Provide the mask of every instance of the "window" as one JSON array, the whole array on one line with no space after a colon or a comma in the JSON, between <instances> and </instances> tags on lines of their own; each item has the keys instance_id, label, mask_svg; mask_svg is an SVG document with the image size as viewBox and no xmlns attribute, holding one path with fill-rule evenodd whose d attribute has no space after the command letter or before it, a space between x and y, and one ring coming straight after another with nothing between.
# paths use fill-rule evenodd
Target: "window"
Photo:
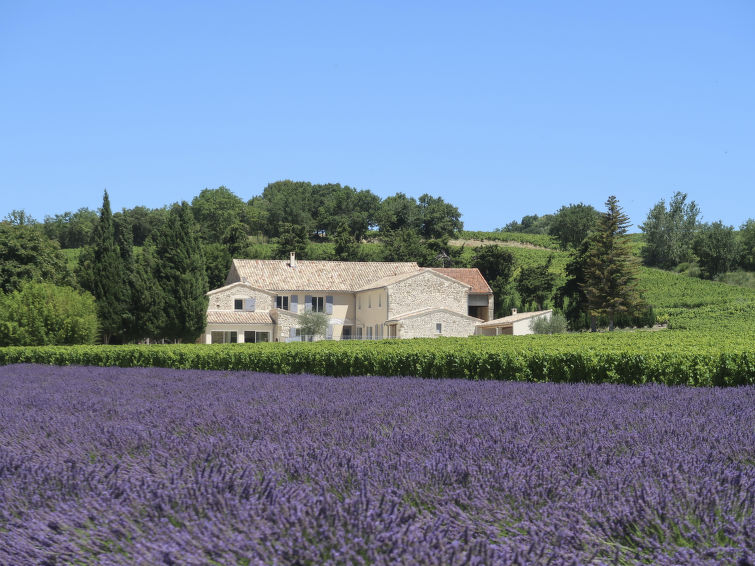
<instances>
[{"instance_id":1,"label":"window","mask_svg":"<svg viewBox=\"0 0 755 566\"><path fill-rule=\"evenodd\" d=\"M237 332L235 331L231 331L230 334L230 343L237 343L238 341Z\"/></svg>"},{"instance_id":2,"label":"window","mask_svg":"<svg viewBox=\"0 0 755 566\"><path fill-rule=\"evenodd\" d=\"M378 307L381 307L382 305L382 294L379 294L378 297Z\"/></svg>"},{"instance_id":3,"label":"window","mask_svg":"<svg viewBox=\"0 0 755 566\"><path fill-rule=\"evenodd\" d=\"M277 296L276 299L276 308L284 310L289 310L289 297L287 296Z\"/></svg>"},{"instance_id":4,"label":"window","mask_svg":"<svg viewBox=\"0 0 755 566\"><path fill-rule=\"evenodd\" d=\"M369 295L368 298L368 308L372 308L372 295Z\"/></svg>"},{"instance_id":5,"label":"window","mask_svg":"<svg viewBox=\"0 0 755 566\"><path fill-rule=\"evenodd\" d=\"M356 335L357 339L362 339L363 337L363 328L361 327L357 327L356 330Z\"/></svg>"},{"instance_id":6,"label":"window","mask_svg":"<svg viewBox=\"0 0 755 566\"><path fill-rule=\"evenodd\" d=\"M373 335L372 332L373 330L371 326L369 326L366 328L367 332L366 335L367 339L372 339Z\"/></svg>"},{"instance_id":7,"label":"window","mask_svg":"<svg viewBox=\"0 0 755 566\"><path fill-rule=\"evenodd\" d=\"M311 310L315 312L324 312L324 297L317 297L313 296L311 300L312 309Z\"/></svg>"},{"instance_id":8,"label":"window","mask_svg":"<svg viewBox=\"0 0 755 566\"><path fill-rule=\"evenodd\" d=\"M243 299L234 299L234 310L243 310Z\"/></svg>"},{"instance_id":9,"label":"window","mask_svg":"<svg viewBox=\"0 0 755 566\"><path fill-rule=\"evenodd\" d=\"M376 339L379 338L379 334L380 326L379 324L375 324L374 327L374 336Z\"/></svg>"},{"instance_id":10,"label":"window","mask_svg":"<svg viewBox=\"0 0 755 566\"><path fill-rule=\"evenodd\" d=\"M244 342L248 343L269 342L269 332L248 331L244 331Z\"/></svg>"},{"instance_id":11,"label":"window","mask_svg":"<svg viewBox=\"0 0 755 566\"><path fill-rule=\"evenodd\" d=\"M442 334L442 323L436 323L436 333L438 334Z\"/></svg>"},{"instance_id":12,"label":"window","mask_svg":"<svg viewBox=\"0 0 755 566\"><path fill-rule=\"evenodd\" d=\"M359 296L358 299L358 309L361 310L362 306L361 296Z\"/></svg>"}]
</instances>

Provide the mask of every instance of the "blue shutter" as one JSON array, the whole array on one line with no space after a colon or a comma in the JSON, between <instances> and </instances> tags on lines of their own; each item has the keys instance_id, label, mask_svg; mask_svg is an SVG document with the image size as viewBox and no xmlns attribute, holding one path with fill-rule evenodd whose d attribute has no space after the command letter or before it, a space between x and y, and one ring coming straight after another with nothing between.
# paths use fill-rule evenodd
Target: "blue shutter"
<instances>
[{"instance_id":1,"label":"blue shutter","mask_svg":"<svg viewBox=\"0 0 755 566\"><path fill-rule=\"evenodd\" d=\"M298 312L298 295L291 295L289 304L290 310L291 312L296 313Z\"/></svg>"},{"instance_id":2,"label":"blue shutter","mask_svg":"<svg viewBox=\"0 0 755 566\"><path fill-rule=\"evenodd\" d=\"M246 299L245 300L245 310L247 311L251 311L251 312L255 311L256 299L254 298L248 298Z\"/></svg>"},{"instance_id":3,"label":"blue shutter","mask_svg":"<svg viewBox=\"0 0 755 566\"><path fill-rule=\"evenodd\" d=\"M331 314L333 313L333 296L326 296L326 314L330 315Z\"/></svg>"},{"instance_id":4,"label":"blue shutter","mask_svg":"<svg viewBox=\"0 0 755 566\"><path fill-rule=\"evenodd\" d=\"M305 311L311 311L312 309L312 296L306 294L305 299Z\"/></svg>"},{"instance_id":5,"label":"blue shutter","mask_svg":"<svg viewBox=\"0 0 755 566\"><path fill-rule=\"evenodd\" d=\"M332 324L329 324L327 328L326 335L326 339L331 340L333 339L333 328Z\"/></svg>"}]
</instances>

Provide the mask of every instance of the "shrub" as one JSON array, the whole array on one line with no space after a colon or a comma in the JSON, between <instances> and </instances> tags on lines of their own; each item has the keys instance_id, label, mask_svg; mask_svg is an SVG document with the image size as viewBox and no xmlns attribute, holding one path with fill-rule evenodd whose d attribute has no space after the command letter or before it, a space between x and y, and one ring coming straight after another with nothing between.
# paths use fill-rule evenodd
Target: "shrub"
<instances>
[{"instance_id":1,"label":"shrub","mask_svg":"<svg viewBox=\"0 0 755 566\"><path fill-rule=\"evenodd\" d=\"M550 318L540 317L535 318L530 324L531 330L536 334L560 334L566 332L567 324L566 318L561 313L553 313Z\"/></svg>"},{"instance_id":2,"label":"shrub","mask_svg":"<svg viewBox=\"0 0 755 566\"><path fill-rule=\"evenodd\" d=\"M86 292L78 292L71 288L58 286L48 283L27 282L18 291L5 295L0 295L0 346L57 345L90 344L94 343L98 328L95 303L92 295Z\"/></svg>"}]
</instances>

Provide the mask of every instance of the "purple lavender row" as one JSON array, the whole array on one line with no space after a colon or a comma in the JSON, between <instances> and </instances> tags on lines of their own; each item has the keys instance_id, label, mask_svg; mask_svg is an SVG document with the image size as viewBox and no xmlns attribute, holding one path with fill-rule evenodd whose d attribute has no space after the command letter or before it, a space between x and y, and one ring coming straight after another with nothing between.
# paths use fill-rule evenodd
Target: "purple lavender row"
<instances>
[{"instance_id":1,"label":"purple lavender row","mask_svg":"<svg viewBox=\"0 0 755 566\"><path fill-rule=\"evenodd\" d=\"M755 387L726 388L545 384L402 378L343 378L140 368L133 369L18 365L0 367L0 564L648 564L755 564Z\"/></svg>"}]
</instances>

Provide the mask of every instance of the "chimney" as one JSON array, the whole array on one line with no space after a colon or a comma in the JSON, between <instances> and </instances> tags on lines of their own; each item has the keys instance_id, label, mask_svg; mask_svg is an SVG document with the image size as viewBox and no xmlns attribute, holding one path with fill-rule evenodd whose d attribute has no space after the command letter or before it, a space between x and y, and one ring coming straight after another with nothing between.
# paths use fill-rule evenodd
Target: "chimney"
<instances>
[{"instance_id":1,"label":"chimney","mask_svg":"<svg viewBox=\"0 0 755 566\"><path fill-rule=\"evenodd\" d=\"M290 267L294 268L297 266L295 252L290 252Z\"/></svg>"},{"instance_id":2,"label":"chimney","mask_svg":"<svg viewBox=\"0 0 755 566\"><path fill-rule=\"evenodd\" d=\"M512 316L517 314L517 308L512 308Z\"/></svg>"}]
</instances>

